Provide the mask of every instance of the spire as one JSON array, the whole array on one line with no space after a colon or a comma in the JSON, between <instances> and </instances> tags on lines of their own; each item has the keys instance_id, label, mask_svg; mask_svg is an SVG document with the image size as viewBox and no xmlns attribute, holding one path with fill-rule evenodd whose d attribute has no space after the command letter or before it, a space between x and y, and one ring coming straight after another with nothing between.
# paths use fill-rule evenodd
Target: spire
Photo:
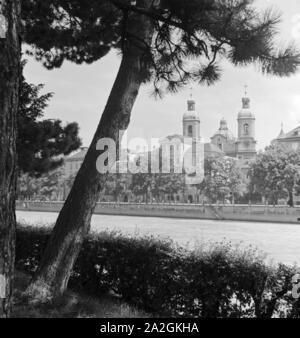
<instances>
[{"instance_id":1,"label":"spire","mask_svg":"<svg viewBox=\"0 0 300 338\"><path fill-rule=\"evenodd\" d=\"M284 138L285 136L284 130L284 126L282 122L281 124L281 130L279 136L278 135L277 139Z\"/></svg>"},{"instance_id":2,"label":"spire","mask_svg":"<svg viewBox=\"0 0 300 338\"><path fill-rule=\"evenodd\" d=\"M190 98L187 102L188 106L188 111L195 111L195 100L193 98L193 89L191 86L190 91Z\"/></svg>"},{"instance_id":3,"label":"spire","mask_svg":"<svg viewBox=\"0 0 300 338\"><path fill-rule=\"evenodd\" d=\"M248 96L248 85L246 85L244 86L245 90L245 95L242 99L243 110L244 109L249 109L250 107L250 98Z\"/></svg>"}]
</instances>

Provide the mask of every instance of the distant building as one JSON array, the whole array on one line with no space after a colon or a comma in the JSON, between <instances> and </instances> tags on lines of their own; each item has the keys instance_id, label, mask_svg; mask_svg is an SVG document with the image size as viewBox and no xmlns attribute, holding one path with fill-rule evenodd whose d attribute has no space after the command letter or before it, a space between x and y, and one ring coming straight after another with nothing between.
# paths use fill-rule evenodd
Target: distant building
<instances>
[{"instance_id":1,"label":"distant building","mask_svg":"<svg viewBox=\"0 0 300 338\"><path fill-rule=\"evenodd\" d=\"M236 158L239 160L244 161L251 160L255 158L257 153L256 148L257 143L255 137L255 116L250 109L250 100L247 96L242 99L242 109L239 111L237 120L238 122L238 135L236 139L233 134L229 129L226 120L224 119L221 120L219 129L217 131L211 138L211 143L219 148L227 156Z\"/></svg>"},{"instance_id":2,"label":"distant building","mask_svg":"<svg viewBox=\"0 0 300 338\"><path fill-rule=\"evenodd\" d=\"M187 111L184 113L182 122L183 124L183 135L175 135L175 137L183 137L190 138L201 141L202 139L200 126L201 126L200 114L196 110L196 103L192 98L187 101ZM225 154L223 151L223 149L212 143L204 143L204 157L213 156L224 156Z\"/></svg>"},{"instance_id":3,"label":"distant building","mask_svg":"<svg viewBox=\"0 0 300 338\"><path fill-rule=\"evenodd\" d=\"M242 108L238 113L237 119L238 123L238 132L236 138L229 129L226 120L222 119L218 130L211 138L211 142L204 143L204 158L212 156L222 157L226 156L231 157L236 159L238 167L246 174L249 165L249 161L253 160L256 156L255 123L255 116L250 109L250 100L246 94L242 101ZM195 142L202 142L200 114L196 110L196 103L192 96L187 102L187 111L183 114L182 125L183 131L182 135L177 134L169 136L162 140L160 146L163 146L164 142L172 144L168 141L177 140L184 142L184 138L190 138ZM68 157L65 161L65 171L66 177L74 176L79 169L86 155L87 148L81 148L81 151L72 156ZM196 202L199 198L197 189L190 185L185 187L185 192L174 196L168 196L169 200ZM200 148L191 146L193 162L201 158L201 154L196 153ZM171 162L175 160L172 156L174 153L174 146L177 147L175 142L171 154ZM151 156L156 154L159 149L153 151ZM148 153L142 154L138 156L148 156Z\"/></svg>"},{"instance_id":4,"label":"distant building","mask_svg":"<svg viewBox=\"0 0 300 338\"><path fill-rule=\"evenodd\" d=\"M76 153L70 156L65 158L64 172L65 176L66 177L70 177L76 175L80 168L86 155L88 148L86 147L82 147L79 152Z\"/></svg>"},{"instance_id":5,"label":"distant building","mask_svg":"<svg viewBox=\"0 0 300 338\"><path fill-rule=\"evenodd\" d=\"M220 122L220 126L218 130L216 132L211 139L211 145L212 145L218 148L223 154L231 157L235 157L236 155L236 140L233 134L229 129L227 123L227 121L223 118Z\"/></svg>"},{"instance_id":6,"label":"distant building","mask_svg":"<svg viewBox=\"0 0 300 338\"><path fill-rule=\"evenodd\" d=\"M288 150L300 151L300 126L287 133L285 133L282 126L280 133L277 138L272 141L273 146L274 145L280 145L284 147Z\"/></svg>"}]
</instances>

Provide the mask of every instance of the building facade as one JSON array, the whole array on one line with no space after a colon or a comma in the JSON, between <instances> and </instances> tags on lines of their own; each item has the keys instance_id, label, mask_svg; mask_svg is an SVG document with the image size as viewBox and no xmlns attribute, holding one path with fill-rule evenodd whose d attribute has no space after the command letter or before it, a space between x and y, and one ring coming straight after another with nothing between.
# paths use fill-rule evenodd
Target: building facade
<instances>
[{"instance_id":1,"label":"building facade","mask_svg":"<svg viewBox=\"0 0 300 338\"><path fill-rule=\"evenodd\" d=\"M299 150L300 152L300 126L287 133L285 133L282 126L280 133L277 138L272 141L273 146L274 145L278 145L282 146L287 150L292 150L296 151Z\"/></svg>"},{"instance_id":2,"label":"building facade","mask_svg":"<svg viewBox=\"0 0 300 338\"><path fill-rule=\"evenodd\" d=\"M87 152L88 148L86 147L82 147L79 152L76 153L71 156L65 158L64 170L64 174L67 178L75 176L79 170L82 164Z\"/></svg>"}]
</instances>

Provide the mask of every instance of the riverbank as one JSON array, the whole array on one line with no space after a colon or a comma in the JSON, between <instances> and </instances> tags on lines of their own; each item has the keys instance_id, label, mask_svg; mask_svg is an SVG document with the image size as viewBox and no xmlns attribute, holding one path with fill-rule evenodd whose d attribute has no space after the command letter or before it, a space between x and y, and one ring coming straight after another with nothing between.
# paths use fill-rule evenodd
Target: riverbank
<instances>
[{"instance_id":1,"label":"riverbank","mask_svg":"<svg viewBox=\"0 0 300 338\"><path fill-rule=\"evenodd\" d=\"M283 223L300 224L300 207L291 208L286 206L271 206L249 205L210 205L188 204L162 204L152 203L148 204L142 203L97 203L94 213L96 215L108 215L131 216L154 217L176 218L189 219L199 219L233 221L267 222L278 223ZM51 212L60 212L64 202L46 202L36 201L24 202L18 201L16 205L17 210L22 211Z\"/></svg>"}]
</instances>

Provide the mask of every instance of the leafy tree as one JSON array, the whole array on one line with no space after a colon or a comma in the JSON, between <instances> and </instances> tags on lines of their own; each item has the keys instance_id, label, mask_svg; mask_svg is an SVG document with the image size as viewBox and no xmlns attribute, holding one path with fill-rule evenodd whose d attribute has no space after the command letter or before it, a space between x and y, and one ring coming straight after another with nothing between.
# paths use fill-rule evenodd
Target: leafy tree
<instances>
[{"instance_id":1,"label":"leafy tree","mask_svg":"<svg viewBox=\"0 0 300 338\"><path fill-rule=\"evenodd\" d=\"M267 148L265 152L261 152L257 157L255 161L251 164L249 172L250 182L249 187L250 191L259 193L266 198L273 204L278 204L278 200L282 198L288 198L288 203L290 206L294 206L293 196L299 186L300 176L300 152L283 150L279 145L274 147Z\"/></svg>"},{"instance_id":2,"label":"leafy tree","mask_svg":"<svg viewBox=\"0 0 300 338\"><path fill-rule=\"evenodd\" d=\"M122 55L119 71L90 147L67 200L57 220L55 227L39 269L28 291L32 297L47 297L51 298L65 290L74 262L77 257L84 237L89 230L91 217L105 180L107 176L98 174L95 165L100 152L95 148L100 138L111 138L118 141L119 130L127 130L132 109L142 84L151 81L156 94L162 95L164 89L173 93L192 80L202 83L212 84L221 77L220 60L226 59L236 65L259 64L263 73L285 76L293 74L298 68L300 61L299 54L292 45L285 49L279 51L273 42L274 32L280 18L269 10L262 15L255 9L251 0L191 0L187 1L177 0L105 0L101 1L95 0L59 0L46 2L41 0L23 0L23 17L25 24L25 41L33 47L32 54L48 68L60 67L65 59L78 63L90 63L98 60L114 48Z\"/></svg>"},{"instance_id":3,"label":"leafy tree","mask_svg":"<svg viewBox=\"0 0 300 338\"><path fill-rule=\"evenodd\" d=\"M43 196L46 200L58 200L62 194L64 182L64 176L62 167L57 169L49 172L45 174L39 178L40 184L40 189L39 194Z\"/></svg>"},{"instance_id":4,"label":"leafy tree","mask_svg":"<svg viewBox=\"0 0 300 338\"><path fill-rule=\"evenodd\" d=\"M242 180L241 173L236 166L236 161L231 158L223 158L211 157L206 159L205 160L205 176L203 181L198 187L201 192L213 203L220 201L224 202L226 198L230 195L234 196L239 193Z\"/></svg>"},{"instance_id":5,"label":"leafy tree","mask_svg":"<svg viewBox=\"0 0 300 338\"><path fill-rule=\"evenodd\" d=\"M40 185L38 184L38 180L34 177L30 176L28 173L24 173L20 175L19 174L17 185L17 195L18 199L22 200L31 199L38 195L40 189Z\"/></svg>"},{"instance_id":6,"label":"leafy tree","mask_svg":"<svg viewBox=\"0 0 300 338\"><path fill-rule=\"evenodd\" d=\"M131 190L134 195L143 197L144 201L148 202L151 196L156 200L160 200L165 199L165 195L172 195L177 194L183 190L183 175L177 174L172 174L158 173L154 174L148 173L141 173L132 175L132 179L130 187Z\"/></svg>"},{"instance_id":7,"label":"leafy tree","mask_svg":"<svg viewBox=\"0 0 300 338\"><path fill-rule=\"evenodd\" d=\"M56 200L60 199L63 193L65 183L69 181L65 179L64 174L62 168L58 168L42 175L38 177L33 177L27 173L20 175L18 182L18 197L22 199L30 199L38 197L38 199L49 200Z\"/></svg>"},{"instance_id":8,"label":"leafy tree","mask_svg":"<svg viewBox=\"0 0 300 338\"><path fill-rule=\"evenodd\" d=\"M184 180L184 175L182 174L177 174L173 173L167 174L162 173L160 174L155 174L154 177L154 183L151 191L153 195L154 196L159 198L161 196L170 195L172 196L181 192L183 192Z\"/></svg>"},{"instance_id":9,"label":"leafy tree","mask_svg":"<svg viewBox=\"0 0 300 338\"><path fill-rule=\"evenodd\" d=\"M108 195L112 195L114 197L114 201L119 201L120 196L126 191L129 185L129 182L130 178L128 174L121 174L117 173L115 174L108 174L108 177L104 185L104 194Z\"/></svg>"},{"instance_id":10,"label":"leafy tree","mask_svg":"<svg viewBox=\"0 0 300 338\"><path fill-rule=\"evenodd\" d=\"M131 183L130 188L132 192L135 196L143 197L144 201L148 202L151 189L154 183L154 175L145 173L138 173L132 175L132 179Z\"/></svg>"},{"instance_id":11,"label":"leafy tree","mask_svg":"<svg viewBox=\"0 0 300 338\"><path fill-rule=\"evenodd\" d=\"M44 114L44 110L48 106L48 102L54 94L48 93L41 96L40 92L45 86L41 84L35 85L27 83L23 77L21 82L20 93L20 99L18 117L18 133L17 146L19 170L24 173L28 173L34 176L38 176L55 169L62 165L63 162L62 155L68 155L80 147L81 141L78 135L79 129L77 123L70 123L63 127L61 120L41 120Z\"/></svg>"},{"instance_id":12,"label":"leafy tree","mask_svg":"<svg viewBox=\"0 0 300 338\"><path fill-rule=\"evenodd\" d=\"M0 137L0 253L0 280L1 285L0 306L0 318L9 317L11 308L12 284L14 269L15 243L15 228L16 224L15 211L16 183L16 170L17 158L16 154L17 124L17 116L19 96L19 88L21 49L19 36L20 36L20 0L2 0L0 3L0 35Z\"/></svg>"}]
</instances>

